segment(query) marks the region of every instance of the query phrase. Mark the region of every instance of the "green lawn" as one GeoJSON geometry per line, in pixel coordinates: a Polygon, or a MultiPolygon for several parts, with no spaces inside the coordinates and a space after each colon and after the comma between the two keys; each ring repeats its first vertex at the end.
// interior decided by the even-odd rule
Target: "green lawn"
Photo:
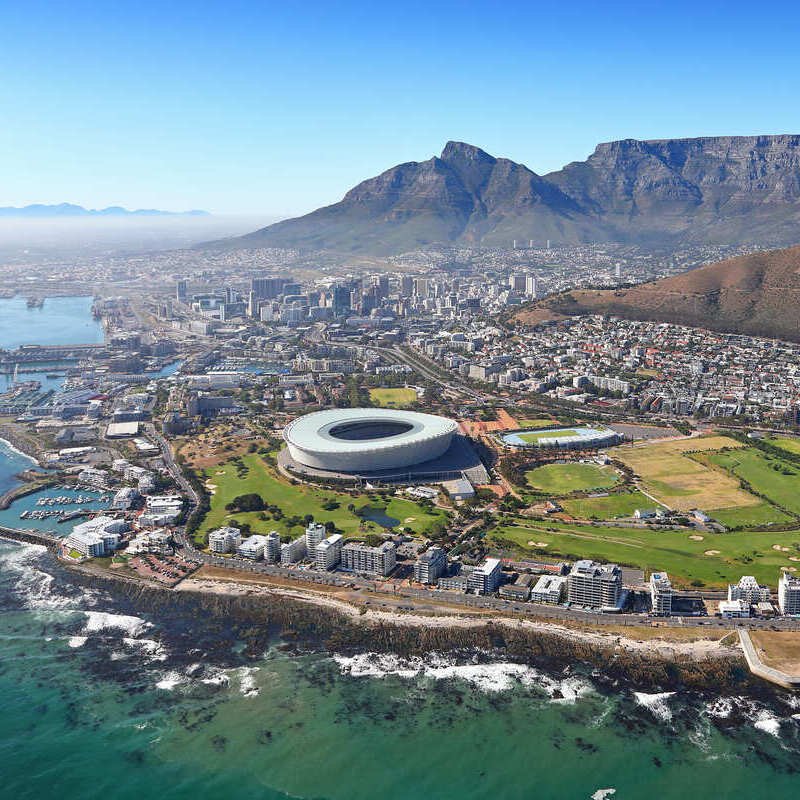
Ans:
{"type": "Polygon", "coordinates": [[[404,408],[409,406],[417,401],[417,393],[415,389],[411,388],[373,388],[369,390],[371,402],[377,406],[396,408],[404,408]]]}
{"type": "Polygon", "coordinates": [[[611,494],[606,497],[572,499],[563,501],[562,505],[567,513],[576,518],[583,519],[590,519],[609,520],[621,517],[631,517],[637,509],[646,509],[655,507],[654,502],[638,491],[611,494]]]}
{"type": "Polygon", "coordinates": [[[255,453],[241,457],[248,470],[241,479],[233,462],[204,471],[206,480],[215,487],[211,500],[211,508],[199,530],[200,536],[233,520],[250,523],[253,532],[265,533],[274,530],[299,536],[302,528],[289,529],[285,521],[288,517],[312,514],[317,522],[331,521],[349,537],[369,532],[380,532],[385,529],[373,522],[366,522],[362,528],[362,520],[347,508],[351,503],[358,509],[367,506],[385,508],[385,514],[398,521],[397,529],[406,527],[423,536],[435,523],[447,523],[448,514],[440,509],[427,510],[418,503],[391,495],[373,495],[378,500],[371,500],[366,493],[353,497],[348,494],[301,484],[293,485],[281,477],[255,453]],[[268,505],[277,505],[283,513],[282,519],[273,520],[271,516],[265,521],[259,519],[260,512],[230,513],[224,507],[235,498],[246,493],[258,493],[268,505]],[[339,506],[327,511],[323,507],[330,500],[339,506]]]}
{"type": "MultiPolygon", "coordinates": [[[[519,433],[512,431],[512,433],[516,433],[522,441],[530,443],[535,443],[544,438],[551,438],[555,435],[553,431],[538,431],[521,432],[519,433]]],[[[558,437],[578,436],[578,432],[573,429],[558,429],[558,437]]]]}
{"type": "Polygon", "coordinates": [[[575,463],[551,464],[540,466],[526,472],[525,476],[529,486],[538,491],[557,496],[565,495],[575,491],[587,491],[595,489],[605,489],[614,485],[619,479],[615,470],[611,467],[588,463],[575,463]]]}
{"type": "Polygon", "coordinates": [[[539,522],[526,519],[519,521],[519,525],[501,524],[489,534],[489,541],[502,549],[514,549],[523,554],[546,554],[567,559],[587,558],[641,568],[646,571],[663,570],[668,572],[677,586],[688,587],[696,580],[708,587],[719,587],[738,580],[743,574],[753,575],[761,582],[776,587],[781,567],[800,567],[800,561],[794,562],[789,558],[800,558],[800,532],[739,532],[719,534],[704,534],[701,541],[691,540],[689,531],[667,531],[560,523],[550,520],[539,522]],[[789,548],[785,551],[774,550],[774,545],[789,548]]]}
{"type": "Polygon", "coordinates": [[[516,420],[522,429],[531,428],[553,427],[558,425],[558,421],[547,418],[525,418],[516,420]]]}
{"type": "Polygon", "coordinates": [[[714,510],[711,516],[727,528],[764,526],[772,524],[783,524],[792,522],[793,518],[776,507],[766,502],[762,502],[757,505],[714,510]]]}
{"type": "Polygon", "coordinates": [[[772,457],[754,448],[744,448],[739,450],[709,454],[708,458],[711,463],[730,471],[738,477],[748,482],[755,491],[793,514],[800,514],[800,468],[787,461],[772,457]]]}
{"type": "Polygon", "coordinates": [[[796,455],[800,455],[800,438],[787,436],[776,436],[772,437],[767,437],[765,441],[774,446],[796,455]]]}

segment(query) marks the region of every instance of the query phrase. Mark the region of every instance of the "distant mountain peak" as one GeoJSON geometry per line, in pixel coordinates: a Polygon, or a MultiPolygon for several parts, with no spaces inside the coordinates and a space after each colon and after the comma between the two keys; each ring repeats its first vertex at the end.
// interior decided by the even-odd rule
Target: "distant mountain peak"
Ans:
{"type": "Polygon", "coordinates": [[[88,209],[82,206],[66,202],[58,204],[33,204],[22,207],[0,207],[0,217],[43,218],[84,217],[149,216],[206,216],[208,212],[200,210],[193,210],[178,212],[173,212],[154,209],[145,209],[129,210],[119,206],[112,206],[101,209],[88,209]]]}

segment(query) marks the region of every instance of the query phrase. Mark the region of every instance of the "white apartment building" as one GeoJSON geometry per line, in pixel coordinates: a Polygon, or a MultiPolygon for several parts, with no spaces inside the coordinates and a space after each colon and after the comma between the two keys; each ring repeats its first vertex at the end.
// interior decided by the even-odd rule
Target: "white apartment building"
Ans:
{"type": "Polygon", "coordinates": [[[280,561],[281,557],[281,542],[279,533],[273,530],[265,537],[264,558],[268,563],[274,563],[280,561]]]}
{"type": "Polygon", "coordinates": [[[652,609],[651,613],[655,616],[671,616],[673,591],[670,579],[666,572],[653,572],[650,577],[650,585],[651,603],[652,609]]]}
{"type": "Polygon", "coordinates": [[[259,534],[253,534],[241,542],[237,548],[237,552],[240,556],[254,560],[258,560],[263,558],[267,537],[259,534]]]}
{"type": "Polygon", "coordinates": [[[800,578],[796,577],[788,572],[782,572],[778,585],[778,602],[781,613],[785,615],[800,615],[800,578]]]}
{"type": "Polygon", "coordinates": [[[562,576],[548,575],[542,575],[538,579],[531,591],[530,598],[531,602],[550,604],[558,604],[562,602],[566,592],[567,578],[562,576]]]}
{"type": "Polygon", "coordinates": [[[295,539],[290,542],[281,544],[280,551],[280,563],[286,565],[296,563],[302,560],[306,555],[306,543],[305,534],[295,539]]]}
{"type": "Polygon", "coordinates": [[[749,606],[755,605],[762,602],[769,602],[771,598],[771,594],[770,589],[766,586],[759,584],[753,576],[743,576],[737,584],[728,586],[728,601],[742,600],[749,606]]]}
{"type": "Polygon", "coordinates": [[[615,564],[607,564],[603,565],[584,558],[575,563],[568,577],[568,603],[576,605],[610,611],[618,611],[622,594],[622,573],[620,567],[615,564]]]}
{"type": "Polygon", "coordinates": [[[343,546],[341,554],[342,567],[360,574],[386,576],[394,570],[396,563],[396,548],[394,543],[387,541],[376,547],[371,547],[365,544],[352,542],[343,546]]]}
{"type": "Polygon", "coordinates": [[[502,569],[502,564],[500,560],[495,558],[489,558],[473,570],[468,577],[467,584],[467,591],[478,594],[494,594],[498,589],[500,584],[502,569]]]}
{"type": "Polygon", "coordinates": [[[212,553],[222,554],[233,552],[237,549],[241,541],[241,533],[239,529],[229,526],[225,526],[208,533],[209,548],[212,553]]]}
{"type": "Polygon", "coordinates": [[[323,524],[311,522],[307,527],[305,533],[307,556],[310,559],[314,559],[316,555],[316,547],[326,538],[327,534],[326,528],[323,524]]]}
{"type": "Polygon", "coordinates": [[[432,546],[418,557],[414,566],[414,581],[428,585],[435,585],[437,581],[447,570],[447,558],[444,550],[437,546],[432,546]]]}
{"type": "Polygon", "coordinates": [[[333,534],[325,539],[316,546],[315,565],[317,569],[324,570],[332,570],[340,563],[342,555],[343,543],[343,538],[341,534],[333,534]]]}

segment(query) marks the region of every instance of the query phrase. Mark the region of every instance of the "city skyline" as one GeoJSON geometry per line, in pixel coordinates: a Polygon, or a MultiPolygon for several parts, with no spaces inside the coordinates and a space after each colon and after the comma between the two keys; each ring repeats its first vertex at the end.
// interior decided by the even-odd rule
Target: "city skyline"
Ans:
{"type": "Polygon", "coordinates": [[[339,200],[352,185],[399,162],[430,158],[449,139],[464,140],[544,174],[587,156],[599,142],[620,139],[800,132],[791,36],[799,12],[785,2],[764,19],[738,13],[727,4],[654,4],[645,9],[623,2],[607,8],[584,2],[562,9],[553,4],[511,5],[473,4],[467,9],[452,3],[376,10],[354,2],[332,9],[316,2],[288,10],[239,1],[227,10],[183,4],[118,8],[101,15],[91,5],[42,4],[0,11],[5,42],[0,58],[6,78],[0,92],[6,123],[0,135],[4,180],[0,205],[72,202],[91,207],[203,208],[221,214],[248,213],[290,217],[339,200]],[[785,24],[774,26],[776,13],[785,24]]]}

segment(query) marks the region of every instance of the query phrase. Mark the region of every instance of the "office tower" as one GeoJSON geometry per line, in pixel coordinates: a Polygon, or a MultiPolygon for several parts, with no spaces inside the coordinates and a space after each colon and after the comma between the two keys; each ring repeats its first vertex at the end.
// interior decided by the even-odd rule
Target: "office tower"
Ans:
{"type": "Polygon", "coordinates": [[[176,301],[179,303],[186,303],[187,299],[187,282],[185,279],[177,280],[176,287],[176,301]]]}

